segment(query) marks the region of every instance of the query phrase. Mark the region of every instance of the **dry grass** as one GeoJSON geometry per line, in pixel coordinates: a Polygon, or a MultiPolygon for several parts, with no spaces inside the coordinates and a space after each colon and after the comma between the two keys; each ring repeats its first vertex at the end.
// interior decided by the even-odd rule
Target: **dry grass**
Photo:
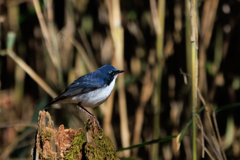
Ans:
{"type": "MultiPolygon", "coordinates": [[[[0,46],[0,97],[0,154],[2,159],[11,158],[29,158],[35,133],[27,127],[34,127],[37,121],[38,112],[54,97],[76,78],[92,71],[105,64],[111,64],[118,69],[124,69],[125,73],[119,76],[115,89],[105,104],[94,110],[104,128],[105,133],[111,138],[117,149],[141,143],[143,146],[118,152],[118,156],[148,159],[190,159],[200,157],[212,159],[240,159],[240,146],[238,140],[240,136],[238,106],[240,85],[239,66],[239,26],[237,1],[225,2],[217,0],[195,2],[199,9],[191,14],[190,1],[158,1],[154,0],[146,1],[113,1],[109,0],[101,1],[87,1],[79,0],[55,2],[51,0],[47,1],[10,0],[0,2],[0,33],[1,37],[0,46]],[[195,128],[190,127],[185,130],[184,126],[189,125],[192,115],[191,106],[195,106],[193,113],[197,112],[195,128]],[[190,51],[195,51],[199,48],[199,62],[191,65],[191,57],[194,61],[198,56],[192,57],[190,51]],[[194,105],[192,105],[193,100],[188,101],[192,91],[194,95],[194,105]],[[196,148],[190,144],[196,135],[196,148]],[[172,143],[165,141],[164,137],[173,138],[172,143]],[[190,14],[195,18],[191,27],[190,14]],[[201,106],[206,106],[201,113],[198,111],[201,106]],[[199,66],[199,79],[195,72],[199,66]],[[164,141],[166,144],[156,143],[164,141]]],[[[70,105],[62,105],[60,109],[50,109],[57,127],[62,123],[67,127],[75,129],[83,126],[86,116],[70,105]]]]}

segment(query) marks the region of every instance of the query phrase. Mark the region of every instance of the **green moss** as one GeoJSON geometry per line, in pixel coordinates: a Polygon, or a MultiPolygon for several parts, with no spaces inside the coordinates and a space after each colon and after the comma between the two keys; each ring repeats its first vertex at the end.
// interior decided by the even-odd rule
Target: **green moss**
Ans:
{"type": "Polygon", "coordinates": [[[45,130],[44,128],[41,133],[41,141],[44,142],[46,140],[50,141],[51,139],[51,133],[50,132],[45,130]]]}
{"type": "Polygon", "coordinates": [[[80,130],[74,137],[74,138],[71,144],[72,146],[70,150],[66,155],[65,158],[66,160],[70,160],[81,159],[82,155],[83,146],[86,142],[86,133],[82,130],[80,130]]]}
{"type": "Polygon", "coordinates": [[[113,143],[112,142],[109,137],[107,137],[102,131],[97,134],[93,134],[92,136],[93,138],[93,142],[94,143],[90,144],[89,143],[85,145],[85,152],[87,159],[92,160],[90,159],[105,160],[119,160],[119,158],[117,158],[113,143]]]}
{"type": "Polygon", "coordinates": [[[104,134],[102,130],[100,131],[94,126],[96,125],[90,122],[86,122],[88,123],[85,123],[85,128],[87,131],[87,133],[82,130],[82,129],[78,131],[79,132],[75,135],[73,140],[71,144],[72,145],[69,151],[67,151],[64,158],[67,160],[77,160],[75,159],[81,160],[83,156],[83,154],[85,158],[89,160],[119,160],[119,158],[117,158],[114,146],[109,137],[108,137],[104,134]],[[92,139],[91,142],[87,143],[87,136],[92,136],[88,138],[92,139]]]}
{"type": "Polygon", "coordinates": [[[51,133],[48,131],[46,134],[46,136],[51,137],[51,133]]]}
{"type": "MultiPolygon", "coordinates": [[[[45,141],[50,141],[51,139],[51,132],[43,128],[40,135],[41,137],[41,141],[44,145],[45,141]]],[[[46,157],[43,156],[43,153],[42,148],[39,152],[39,159],[51,159],[51,154],[47,154],[49,155],[46,157]]]]}

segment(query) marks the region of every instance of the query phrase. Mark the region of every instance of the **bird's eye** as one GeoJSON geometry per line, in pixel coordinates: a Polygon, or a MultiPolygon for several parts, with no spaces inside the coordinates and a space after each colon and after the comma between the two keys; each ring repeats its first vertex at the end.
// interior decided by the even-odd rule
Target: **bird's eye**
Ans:
{"type": "Polygon", "coordinates": [[[113,73],[115,72],[111,71],[108,73],[113,76],[115,74],[113,73]]]}

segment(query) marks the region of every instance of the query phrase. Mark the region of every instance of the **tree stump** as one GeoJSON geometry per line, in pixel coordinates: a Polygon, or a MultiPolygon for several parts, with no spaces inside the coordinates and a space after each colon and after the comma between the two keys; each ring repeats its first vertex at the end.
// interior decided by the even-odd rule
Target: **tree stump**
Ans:
{"type": "Polygon", "coordinates": [[[39,159],[43,160],[47,159],[56,160],[58,159],[63,160],[71,160],[98,159],[105,160],[120,159],[116,156],[116,152],[114,146],[109,137],[104,134],[102,130],[99,130],[95,123],[94,119],[89,119],[85,126],[86,131],[79,127],[78,131],[71,129],[64,129],[64,125],[59,126],[58,130],[54,129],[54,124],[49,113],[45,111],[40,111],[38,119],[38,127],[36,132],[35,141],[35,146],[32,152],[32,160],[39,160],[39,159]]]}

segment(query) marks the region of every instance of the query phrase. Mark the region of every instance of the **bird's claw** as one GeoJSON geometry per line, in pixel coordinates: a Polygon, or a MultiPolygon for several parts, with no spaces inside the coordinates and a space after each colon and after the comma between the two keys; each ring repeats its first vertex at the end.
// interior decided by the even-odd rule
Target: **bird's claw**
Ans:
{"type": "Polygon", "coordinates": [[[91,116],[91,118],[88,118],[88,123],[89,125],[94,124],[95,124],[95,126],[97,126],[100,131],[102,129],[98,120],[95,116],[91,116]],[[94,123],[93,122],[94,120],[94,123]]]}

